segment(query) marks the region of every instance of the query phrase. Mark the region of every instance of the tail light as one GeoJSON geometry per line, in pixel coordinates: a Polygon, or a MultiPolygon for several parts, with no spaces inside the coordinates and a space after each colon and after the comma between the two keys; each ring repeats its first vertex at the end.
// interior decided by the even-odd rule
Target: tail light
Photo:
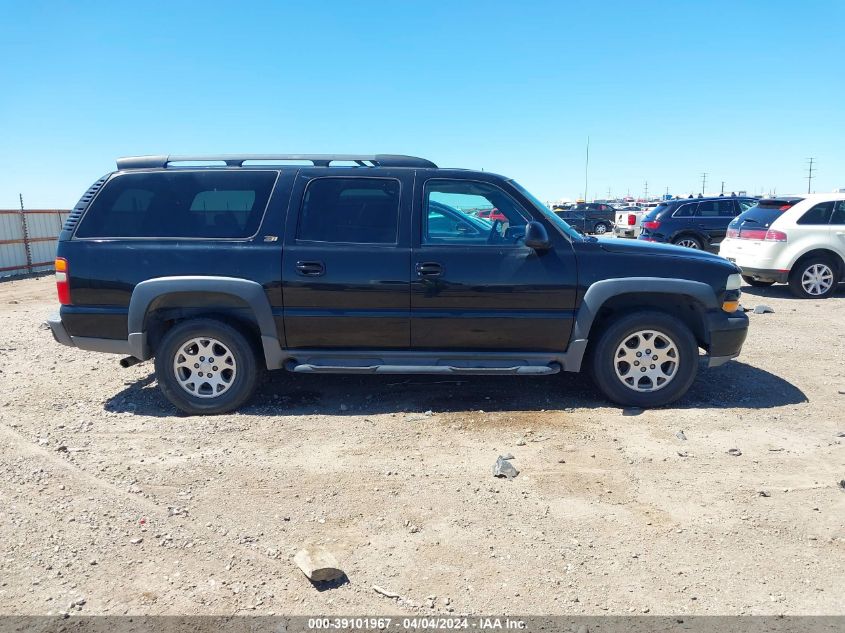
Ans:
{"type": "Polygon", "coordinates": [[[738,236],[741,239],[777,242],[787,242],[787,234],[781,231],[761,229],[747,229],[739,231],[738,236]]]}
{"type": "Polygon", "coordinates": [[[634,226],[636,223],[636,216],[633,214],[628,214],[627,217],[627,225],[630,226],[634,226]]]}
{"type": "Polygon", "coordinates": [[[650,230],[654,230],[658,229],[660,225],[660,221],[653,220],[649,220],[642,223],[642,227],[650,230]]]}
{"type": "Polygon", "coordinates": [[[55,274],[58,298],[61,305],[70,305],[71,303],[69,279],[68,278],[68,268],[67,259],[58,256],[55,261],[55,274]]]}
{"type": "Polygon", "coordinates": [[[738,229],[733,228],[729,228],[727,231],[726,236],[728,238],[737,238],[739,237],[739,233],[738,229]]]}

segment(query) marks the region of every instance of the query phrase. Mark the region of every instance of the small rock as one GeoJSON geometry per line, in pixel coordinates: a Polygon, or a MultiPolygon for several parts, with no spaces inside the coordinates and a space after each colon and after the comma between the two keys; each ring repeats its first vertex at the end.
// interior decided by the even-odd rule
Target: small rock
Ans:
{"type": "Polygon", "coordinates": [[[775,311],[769,306],[764,304],[760,304],[755,307],[753,311],[755,315],[756,314],[774,313],[775,311]]]}
{"type": "Polygon", "coordinates": [[[311,546],[300,550],[293,558],[294,562],[309,579],[314,582],[325,582],[339,579],[345,576],[345,573],[340,569],[339,564],[335,556],[325,548],[321,546],[311,546]]]}
{"type": "MultiPolygon", "coordinates": [[[[845,438],[845,431],[841,431],[837,433],[836,432],[836,437],[845,438]]],[[[842,393],[841,391],[840,393],[842,393]]]]}
{"type": "Polygon", "coordinates": [[[679,440],[686,441],[687,437],[685,435],[683,430],[679,430],[676,434],[676,436],[679,440]]]}
{"type": "Polygon", "coordinates": [[[505,460],[510,460],[515,459],[514,455],[510,453],[507,453],[501,457],[505,460]]]}
{"type": "Polygon", "coordinates": [[[686,451],[677,451],[677,455],[684,458],[689,457],[689,453],[686,451]]]}
{"type": "Polygon", "coordinates": [[[558,462],[560,464],[564,464],[566,463],[565,459],[559,459],[558,462]]]}
{"type": "Polygon", "coordinates": [[[518,475],[519,471],[508,461],[503,456],[499,456],[493,467],[493,477],[512,479],[518,475]]]}
{"type": "Polygon", "coordinates": [[[741,450],[737,448],[732,448],[727,451],[727,454],[734,456],[741,456],[742,454],[741,450]]]}
{"type": "Polygon", "coordinates": [[[424,414],[426,417],[430,417],[434,415],[434,414],[432,410],[428,410],[424,412],[424,414]]]}
{"type": "Polygon", "coordinates": [[[522,447],[520,446],[525,446],[527,443],[525,439],[523,438],[518,441],[517,441],[516,445],[522,447]]]}
{"type": "Polygon", "coordinates": [[[764,490],[761,490],[757,492],[760,497],[768,498],[771,496],[769,492],[764,490]]]}
{"type": "Polygon", "coordinates": [[[375,592],[389,598],[395,599],[400,597],[400,595],[396,593],[387,590],[377,585],[373,585],[372,588],[375,592]]]}
{"type": "Polygon", "coordinates": [[[845,479],[843,479],[838,482],[838,486],[843,489],[845,489],[845,479]]]}
{"type": "Polygon", "coordinates": [[[143,540],[143,538],[142,537],[138,537],[130,540],[130,543],[134,545],[140,544],[143,540]]]}

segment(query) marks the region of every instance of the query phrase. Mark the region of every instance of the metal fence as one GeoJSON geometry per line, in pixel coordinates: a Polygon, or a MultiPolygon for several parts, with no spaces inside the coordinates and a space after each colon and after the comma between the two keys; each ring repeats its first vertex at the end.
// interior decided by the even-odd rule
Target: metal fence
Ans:
{"type": "Polygon", "coordinates": [[[0,277],[5,277],[49,270],[53,268],[58,235],[70,210],[51,210],[0,210],[0,277]]]}

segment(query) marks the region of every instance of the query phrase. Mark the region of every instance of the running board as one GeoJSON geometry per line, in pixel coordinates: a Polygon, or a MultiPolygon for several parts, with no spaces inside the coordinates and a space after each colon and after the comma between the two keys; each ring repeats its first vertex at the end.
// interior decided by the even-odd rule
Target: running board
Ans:
{"type": "Polygon", "coordinates": [[[298,364],[292,362],[285,368],[295,373],[354,374],[426,374],[449,375],[546,375],[559,373],[561,369],[560,364],[554,363],[544,366],[528,365],[505,367],[498,366],[492,367],[472,366],[430,365],[369,365],[365,366],[345,365],[332,365],[298,364]]]}

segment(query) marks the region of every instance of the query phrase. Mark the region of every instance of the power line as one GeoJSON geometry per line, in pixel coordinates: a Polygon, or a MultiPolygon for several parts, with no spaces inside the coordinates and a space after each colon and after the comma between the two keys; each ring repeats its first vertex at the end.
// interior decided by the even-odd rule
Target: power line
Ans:
{"type": "Polygon", "coordinates": [[[812,183],[814,168],[813,170],[814,161],[814,157],[807,158],[809,165],[808,174],[807,178],[808,182],[808,188],[807,193],[810,194],[811,192],[811,181],[812,183]]]}

